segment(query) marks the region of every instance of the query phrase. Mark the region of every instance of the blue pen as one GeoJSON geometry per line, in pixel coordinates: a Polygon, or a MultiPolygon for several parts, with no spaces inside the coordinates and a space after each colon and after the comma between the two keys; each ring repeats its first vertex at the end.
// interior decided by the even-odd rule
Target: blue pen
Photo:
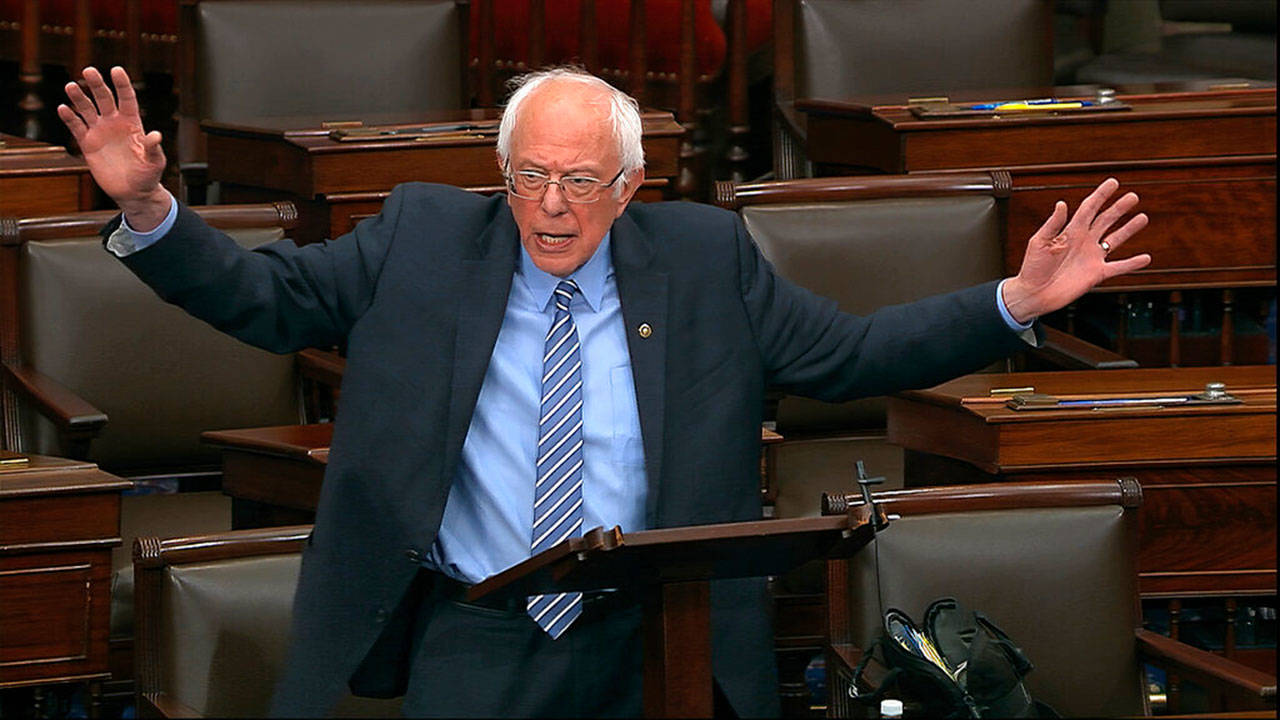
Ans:
{"type": "Polygon", "coordinates": [[[1050,98],[1039,99],[1020,101],[1007,101],[992,103],[984,103],[967,106],[967,109],[974,110],[995,110],[1005,106],[1016,105],[1030,105],[1051,104],[1069,102],[1084,107],[1091,106],[1096,104],[1090,101],[1067,101],[1050,98]]]}

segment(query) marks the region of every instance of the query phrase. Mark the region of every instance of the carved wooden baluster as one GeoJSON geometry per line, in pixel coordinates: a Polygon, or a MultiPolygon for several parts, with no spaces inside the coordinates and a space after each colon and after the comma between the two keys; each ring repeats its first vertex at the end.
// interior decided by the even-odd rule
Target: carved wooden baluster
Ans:
{"type": "Polygon", "coordinates": [[[32,139],[38,139],[41,133],[39,113],[43,110],[44,105],[38,94],[42,80],[42,71],[39,57],[40,41],[40,17],[38,0],[25,0],[21,25],[21,39],[22,43],[19,79],[24,92],[17,106],[23,112],[23,136],[32,139]]]}
{"type": "Polygon", "coordinates": [[[495,106],[494,89],[494,76],[498,73],[495,64],[493,38],[495,29],[493,0],[480,0],[477,13],[478,37],[476,81],[477,85],[477,102],[482,107],[491,107],[495,106]]]}
{"type": "Polygon", "coordinates": [[[628,87],[627,91],[643,108],[646,104],[647,96],[646,16],[645,0],[631,0],[630,11],[628,87]]]}
{"type": "Polygon", "coordinates": [[[530,0],[529,37],[528,56],[528,69],[533,70],[541,68],[545,62],[545,19],[546,13],[545,0],[530,0]]]}
{"type": "Polygon", "coordinates": [[[597,24],[596,15],[596,0],[581,0],[580,5],[579,30],[579,58],[585,68],[593,74],[600,75],[601,71],[599,60],[597,24]]]}
{"type": "MultiPolygon", "coordinates": [[[[136,93],[140,98],[144,97],[146,87],[141,64],[142,27],[141,19],[142,15],[141,0],[127,0],[125,8],[125,33],[126,53],[124,66],[129,76],[136,93]]],[[[149,115],[148,108],[145,103],[140,103],[140,113],[144,118],[149,115]]]]}
{"type": "Polygon", "coordinates": [[[91,45],[94,32],[92,13],[89,0],[76,0],[74,8],[74,24],[72,29],[73,49],[72,62],[74,66],[70,69],[73,75],[91,63],[92,54],[91,45]]]}
{"type": "Polygon", "coordinates": [[[680,167],[676,190],[682,199],[693,199],[698,189],[698,178],[696,166],[698,155],[694,145],[694,138],[699,126],[697,118],[695,97],[696,77],[695,19],[694,0],[682,0],[680,8],[680,23],[681,31],[678,88],[679,93],[677,119],[685,129],[679,148],[680,167]]]}
{"type": "MultiPolygon", "coordinates": [[[[1170,638],[1178,641],[1180,637],[1180,627],[1182,603],[1180,599],[1173,599],[1168,602],[1170,638]]],[[[1167,687],[1167,699],[1166,709],[1180,708],[1180,679],[1170,672],[1166,677],[1167,687]]]]}
{"type": "Polygon", "coordinates": [[[1118,310],[1117,315],[1116,329],[1115,351],[1122,355],[1129,355],[1128,340],[1128,295],[1125,293],[1120,293],[1116,295],[1116,301],[1118,310]]]}
{"type": "Polygon", "coordinates": [[[747,67],[747,12],[745,0],[728,0],[728,90],[729,146],[726,156],[729,164],[729,178],[734,182],[742,182],[746,180],[747,163],[749,159],[749,153],[746,147],[750,132],[748,98],[747,67]]]}
{"type": "Polygon", "coordinates": [[[1169,367],[1179,367],[1181,360],[1180,335],[1180,317],[1182,305],[1182,291],[1175,290],[1170,292],[1168,313],[1170,321],[1169,328],[1169,367]]]}
{"type": "Polygon", "coordinates": [[[1228,366],[1233,364],[1234,331],[1234,302],[1235,298],[1233,289],[1223,289],[1222,296],[1221,343],[1220,348],[1220,365],[1228,366]]]}

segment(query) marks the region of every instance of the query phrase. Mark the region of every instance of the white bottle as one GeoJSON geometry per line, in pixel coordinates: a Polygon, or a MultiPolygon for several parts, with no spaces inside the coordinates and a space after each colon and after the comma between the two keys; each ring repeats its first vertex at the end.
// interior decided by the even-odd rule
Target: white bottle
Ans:
{"type": "Polygon", "coordinates": [[[903,716],[903,704],[901,700],[895,699],[882,699],[880,705],[880,718],[900,720],[903,716]]]}

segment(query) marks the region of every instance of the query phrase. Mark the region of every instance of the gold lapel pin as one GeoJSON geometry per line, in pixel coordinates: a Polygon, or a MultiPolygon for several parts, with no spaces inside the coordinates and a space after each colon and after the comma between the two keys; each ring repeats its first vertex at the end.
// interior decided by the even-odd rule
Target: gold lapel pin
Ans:
{"type": "Polygon", "coordinates": [[[652,334],[652,327],[647,323],[641,323],[638,327],[638,332],[641,338],[649,338],[652,334]]]}

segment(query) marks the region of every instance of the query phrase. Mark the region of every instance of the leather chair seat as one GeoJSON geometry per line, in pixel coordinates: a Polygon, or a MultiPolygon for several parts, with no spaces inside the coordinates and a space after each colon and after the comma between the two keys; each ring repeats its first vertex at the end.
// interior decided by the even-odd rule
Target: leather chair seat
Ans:
{"type": "Polygon", "coordinates": [[[202,492],[141,494],[124,494],[121,504],[121,545],[113,550],[111,595],[110,638],[132,637],[134,624],[134,587],[132,557],[133,540],[140,536],[174,537],[186,535],[215,533],[231,529],[231,499],[218,491],[202,492]]]}
{"type": "Polygon", "coordinates": [[[1133,630],[1141,624],[1136,597],[1137,574],[1125,508],[1115,505],[920,514],[895,520],[849,563],[847,593],[850,643],[866,648],[879,631],[884,610],[894,606],[918,618],[931,601],[951,595],[970,608],[985,613],[1021,647],[1036,667],[1025,680],[1033,698],[1046,702],[1065,717],[1142,716],[1145,710],[1144,683],[1133,630]]]}
{"type": "MultiPolygon", "coordinates": [[[[865,315],[876,309],[970,286],[1002,276],[1000,217],[993,196],[976,194],[950,197],[903,197],[853,201],[749,206],[740,210],[743,220],[762,252],[782,276],[834,301],[842,311],[865,315]]],[[[776,517],[816,515],[822,491],[854,489],[854,460],[864,459],[869,474],[886,477],[890,487],[902,486],[902,451],[884,442],[885,399],[867,398],[844,403],[830,403],[788,395],[777,403],[777,429],[787,440],[778,447],[776,517]]]]}
{"type": "MultiPolygon", "coordinates": [[[[237,558],[166,566],[161,588],[158,657],[161,681],[166,693],[206,717],[264,717],[268,713],[272,691],[285,663],[293,598],[301,563],[300,553],[237,558]]],[[[335,717],[398,717],[400,701],[346,696],[335,710],[335,717]]]]}

